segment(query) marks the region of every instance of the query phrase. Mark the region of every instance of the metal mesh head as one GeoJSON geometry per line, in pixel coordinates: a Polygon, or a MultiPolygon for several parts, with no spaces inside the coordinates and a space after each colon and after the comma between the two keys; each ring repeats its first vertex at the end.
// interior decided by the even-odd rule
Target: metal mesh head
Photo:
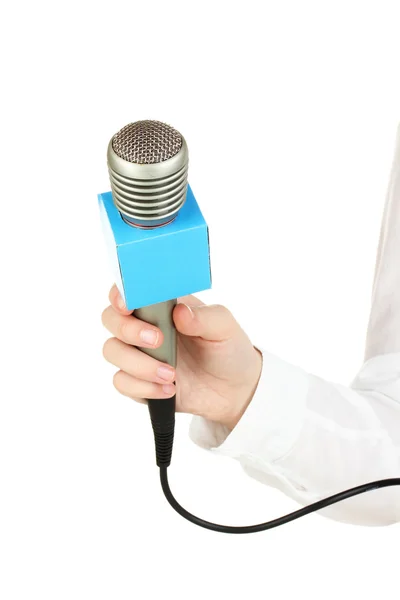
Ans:
{"type": "Polygon", "coordinates": [[[162,122],[150,120],[144,120],[128,124],[119,131],[112,139],[112,148],[117,155],[124,160],[132,163],[141,164],[155,164],[169,159],[176,155],[180,150],[182,146],[182,137],[180,133],[170,126],[162,122]]]}

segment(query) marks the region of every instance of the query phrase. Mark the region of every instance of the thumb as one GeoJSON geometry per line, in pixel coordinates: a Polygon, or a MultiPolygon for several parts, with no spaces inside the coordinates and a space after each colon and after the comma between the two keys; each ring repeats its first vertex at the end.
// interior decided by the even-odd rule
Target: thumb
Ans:
{"type": "Polygon", "coordinates": [[[232,337],[241,328],[230,312],[226,307],[219,305],[212,305],[190,306],[180,302],[175,308],[173,314],[173,319],[177,330],[181,333],[188,336],[199,337],[211,341],[222,341],[232,337]]]}

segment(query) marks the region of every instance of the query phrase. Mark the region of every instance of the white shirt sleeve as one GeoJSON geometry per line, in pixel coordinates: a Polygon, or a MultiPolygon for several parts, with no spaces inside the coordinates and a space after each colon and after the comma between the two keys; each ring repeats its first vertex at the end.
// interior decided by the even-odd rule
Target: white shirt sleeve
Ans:
{"type": "MultiPolygon", "coordinates": [[[[308,373],[261,349],[263,356],[262,374],[255,394],[248,408],[232,432],[220,425],[197,416],[193,417],[190,428],[190,437],[197,444],[213,452],[238,459],[247,474],[264,483],[279,489],[303,505],[308,504],[348,488],[378,479],[400,477],[400,268],[398,264],[400,257],[400,130],[399,126],[394,161],[384,211],[377,256],[364,364],[349,387],[327,381],[308,373]]],[[[323,515],[344,522],[367,525],[385,525],[400,521],[400,488],[394,487],[374,491],[349,499],[320,511],[323,515]]]]}

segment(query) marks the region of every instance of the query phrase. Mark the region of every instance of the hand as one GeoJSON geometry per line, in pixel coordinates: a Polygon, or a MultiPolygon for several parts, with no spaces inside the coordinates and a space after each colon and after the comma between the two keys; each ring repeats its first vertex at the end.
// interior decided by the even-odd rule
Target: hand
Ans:
{"type": "Polygon", "coordinates": [[[159,329],[136,318],[125,307],[117,289],[114,285],[109,294],[111,305],[103,311],[102,322],[113,336],[104,345],[103,352],[105,359],[120,369],[114,376],[114,386],[122,394],[144,403],[146,398],[166,398],[176,394],[176,411],[197,415],[222,424],[232,430],[238,422],[252,399],[261,373],[262,358],[260,353],[254,346],[226,307],[218,305],[206,305],[194,296],[189,296],[179,299],[172,315],[178,334],[177,370],[151,357],[134,347],[153,348],[161,346],[164,336],[159,329]]]}

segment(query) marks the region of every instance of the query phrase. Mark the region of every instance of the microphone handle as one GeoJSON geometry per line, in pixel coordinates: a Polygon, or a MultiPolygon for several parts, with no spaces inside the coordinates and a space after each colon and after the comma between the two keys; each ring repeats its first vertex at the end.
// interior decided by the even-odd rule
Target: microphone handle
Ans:
{"type": "MultiPolygon", "coordinates": [[[[135,316],[142,320],[158,327],[162,332],[164,336],[163,344],[157,349],[140,348],[141,351],[176,368],[177,346],[177,336],[172,317],[172,312],[178,300],[174,299],[168,301],[139,308],[134,311],[135,316]]],[[[176,400],[175,395],[173,397],[164,399],[148,399],[148,405],[155,441],[157,465],[167,467],[171,461],[174,434],[175,418],[175,410],[176,400]]]]}

